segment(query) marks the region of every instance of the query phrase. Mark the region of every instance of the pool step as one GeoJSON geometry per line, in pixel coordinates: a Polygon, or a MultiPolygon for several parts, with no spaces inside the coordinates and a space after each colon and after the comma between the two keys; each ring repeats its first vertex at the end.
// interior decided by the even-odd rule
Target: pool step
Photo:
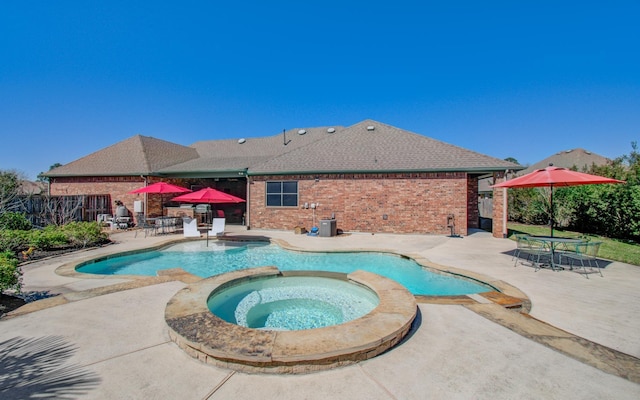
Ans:
{"type": "Polygon", "coordinates": [[[490,292],[480,293],[477,296],[488,300],[503,307],[508,309],[521,310],[525,305],[526,300],[519,298],[507,295],[503,293],[495,291],[490,292]]]}

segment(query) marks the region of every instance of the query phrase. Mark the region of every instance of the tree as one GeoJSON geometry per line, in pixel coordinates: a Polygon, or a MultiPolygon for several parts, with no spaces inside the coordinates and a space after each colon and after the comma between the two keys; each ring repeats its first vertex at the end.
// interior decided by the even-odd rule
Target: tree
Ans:
{"type": "Polygon", "coordinates": [[[9,211],[17,211],[19,207],[17,202],[21,181],[16,171],[4,170],[0,170],[0,214],[9,211]]]}
{"type": "Polygon", "coordinates": [[[505,161],[514,163],[520,165],[520,163],[514,158],[512,157],[508,157],[504,159],[505,161]]]}
{"type": "MultiPolygon", "coordinates": [[[[43,175],[46,173],[42,172],[38,174],[36,180],[39,182],[48,182],[49,180],[49,178],[43,175]]],[[[63,165],[64,164],[58,163],[54,163],[54,164],[50,166],[48,171],[50,171],[54,169],[63,165]]]]}

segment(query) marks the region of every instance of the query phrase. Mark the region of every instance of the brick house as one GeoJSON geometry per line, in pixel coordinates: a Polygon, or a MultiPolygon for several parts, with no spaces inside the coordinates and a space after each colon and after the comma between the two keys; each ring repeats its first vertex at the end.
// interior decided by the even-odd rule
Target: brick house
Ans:
{"type": "MultiPolygon", "coordinates": [[[[260,229],[290,230],[297,226],[309,229],[321,219],[335,217],[338,228],[345,231],[364,232],[449,234],[452,216],[457,234],[466,234],[468,229],[478,228],[478,178],[492,176],[498,182],[503,179],[505,171],[522,169],[518,165],[471,151],[372,120],[366,120],[349,127],[334,126],[317,128],[293,129],[274,136],[256,138],[202,141],[186,146],[138,135],[48,172],[51,194],[107,194],[131,207],[139,195],[129,195],[128,191],[161,180],[196,189],[207,185],[248,200],[243,211],[247,226],[260,229]]],[[[494,236],[502,237],[502,191],[496,191],[494,199],[498,205],[494,209],[494,236]]],[[[159,213],[161,199],[166,203],[171,196],[148,195],[143,201],[148,214],[159,213]]]]}

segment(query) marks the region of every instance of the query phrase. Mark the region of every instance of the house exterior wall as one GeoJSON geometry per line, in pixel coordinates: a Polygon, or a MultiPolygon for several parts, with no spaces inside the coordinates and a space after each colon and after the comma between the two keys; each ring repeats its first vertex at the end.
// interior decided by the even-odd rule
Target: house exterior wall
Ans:
{"type": "MultiPolygon", "coordinates": [[[[113,203],[117,200],[122,201],[125,207],[134,215],[134,201],[139,200],[146,201],[147,213],[150,216],[161,215],[161,203],[164,198],[165,202],[172,197],[179,195],[177,194],[165,194],[163,198],[160,194],[147,194],[145,200],[145,194],[129,194],[128,192],[145,186],[145,179],[139,176],[119,176],[117,177],[56,177],[51,179],[50,184],[50,195],[102,195],[107,194],[111,196],[112,208],[112,212],[115,208],[113,203]]],[[[159,181],[163,181],[177,185],[186,187],[184,180],[176,179],[167,180],[154,177],[147,177],[147,184],[151,184],[159,181]]]]}
{"type": "Polygon", "coordinates": [[[134,190],[144,185],[144,180],[139,176],[122,176],[118,177],[59,177],[51,178],[50,183],[50,195],[100,195],[109,194],[111,197],[112,207],[114,207],[114,202],[118,200],[122,201],[127,208],[133,213],[134,200],[139,200],[138,195],[132,194],[127,194],[128,191],[134,190]]]}
{"type": "Polygon", "coordinates": [[[263,229],[293,230],[296,226],[305,227],[308,231],[314,224],[314,210],[303,208],[304,203],[319,204],[315,212],[315,226],[319,225],[318,219],[329,219],[333,213],[336,217],[338,230],[361,232],[451,234],[447,224],[448,215],[454,215],[456,233],[465,235],[469,226],[469,210],[474,209],[472,218],[477,226],[477,186],[469,188],[470,180],[465,172],[443,172],[437,173],[301,175],[281,176],[252,176],[250,183],[249,212],[250,218],[249,223],[252,228],[263,229]],[[266,181],[298,181],[298,207],[266,207],[266,181]],[[475,205],[468,205],[471,200],[475,205]]]}
{"type": "MultiPolygon", "coordinates": [[[[505,197],[507,192],[508,191],[505,189],[498,188],[493,190],[493,195],[492,232],[494,237],[499,238],[504,238],[507,233],[505,228],[503,227],[503,223],[505,223],[505,215],[507,215],[507,202],[505,197]]],[[[505,180],[505,176],[504,172],[496,172],[494,175],[494,180],[495,184],[501,183],[505,180]]]]}

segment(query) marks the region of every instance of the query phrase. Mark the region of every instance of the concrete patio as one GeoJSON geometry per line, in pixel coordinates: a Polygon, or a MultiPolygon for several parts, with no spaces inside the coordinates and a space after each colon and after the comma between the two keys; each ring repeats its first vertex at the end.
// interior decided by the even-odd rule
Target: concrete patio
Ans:
{"type": "Polygon", "coordinates": [[[0,358],[7,367],[0,368],[0,398],[24,398],[45,392],[59,397],[108,399],[137,398],[188,399],[428,399],[567,399],[640,399],[640,267],[614,262],[606,266],[603,278],[592,274],[589,279],[572,271],[539,270],[522,265],[514,268],[511,253],[516,243],[479,231],[462,238],[420,235],[352,234],[329,238],[313,237],[280,231],[248,231],[229,225],[229,236],[269,237],[293,248],[312,250],[386,250],[422,258],[444,270],[463,270],[517,287],[532,303],[528,317],[475,295],[465,304],[419,303],[419,317],[409,338],[387,353],[355,365],[304,375],[269,375],[247,374],[208,365],[188,356],[170,340],[164,318],[166,302],[187,284],[188,277],[167,276],[150,278],[61,276],[55,271],[63,265],[102,255],[147,247],[180,238],[177,234],[145,238],[130,231],[114,234],[116,244],[28,264],[24,269],[24,291],[48,291],[62,295],[28,304],[0,322],[0,358]]]}

